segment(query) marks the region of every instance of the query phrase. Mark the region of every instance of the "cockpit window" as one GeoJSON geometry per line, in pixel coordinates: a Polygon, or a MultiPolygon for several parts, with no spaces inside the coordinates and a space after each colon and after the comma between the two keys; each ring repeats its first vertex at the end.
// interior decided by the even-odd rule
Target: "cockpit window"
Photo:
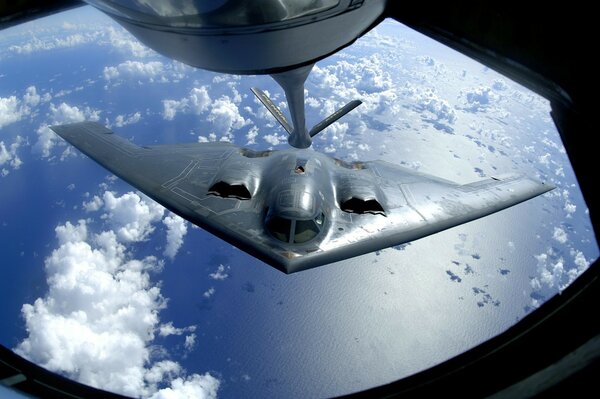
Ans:
{"type": "Polygon", "coordinates": [[[324,214],[321,213],[313,219],[305,220],[299,220],[289,219],[277,216],[272,217],[267,223],[267,228],[273,237],[280,241],[290,243],[290,238],[293,238],[293,243],[300,244],[308,242],[317,236],[323,227],[325,219],[324,214]]]}
{"type": "Polygon", "coordinates": [[[284,242],[289,242],[291,224],[291,220],[275,216],[267,223],[267,227],[272,235],[277,239],[284,242]]]}
{"type": "Polygon", "coordinates": [[[304,243],[314,238],[319,232],[319,228],[314,220],[297,220],[295,226],[294,243],[304,243]]]}

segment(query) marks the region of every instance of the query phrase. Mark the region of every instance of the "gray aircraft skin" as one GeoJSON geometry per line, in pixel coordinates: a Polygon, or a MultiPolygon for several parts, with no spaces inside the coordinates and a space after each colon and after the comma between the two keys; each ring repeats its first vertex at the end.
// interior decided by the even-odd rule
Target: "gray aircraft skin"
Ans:
{"type": "Polygon", "coordinates": [[[463,185],[381,161],[349,163],[317,152],[309,148],[272,151],[256,151],[225,143],[196,143],[150,146],[138,146],[93,121],[50,127],[60,136],[101,165],[173,212],[285,273],[291,273],[323,265],[411,241],[496,212],[551,190],[552,186],[520,175],[508,175],[463,185]]]}

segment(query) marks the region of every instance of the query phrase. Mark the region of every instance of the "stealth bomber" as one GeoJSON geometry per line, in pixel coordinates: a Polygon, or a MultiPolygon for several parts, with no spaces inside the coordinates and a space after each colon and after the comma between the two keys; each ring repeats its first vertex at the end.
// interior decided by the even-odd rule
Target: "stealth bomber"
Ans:
{"type": "Polygon", "coordinates": [[[309,131],[303,126],[303,110],[291,125],[282,113],[263,92],[255,88],[254,92],[290,134],[292,148],[284,150],[258,151],[223,142],[138,146],[93,121],[50,127],[60,136],[101,165],[173,212],[285,273],[292,273],[408,242],[496,212],[551,190],[552,186],[521,175],[504,175],[462,185],[383,161],[348,162],[317,152],[310,148],[310,141],[313,136],[359,105],[360,101],[351,102],[309,131]]]}

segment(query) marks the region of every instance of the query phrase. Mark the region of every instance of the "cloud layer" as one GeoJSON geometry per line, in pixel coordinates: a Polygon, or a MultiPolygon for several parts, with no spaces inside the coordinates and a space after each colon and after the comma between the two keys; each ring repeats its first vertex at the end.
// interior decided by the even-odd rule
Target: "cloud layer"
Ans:
{"type": "Polygon", "coordinates": [[[100,117],[100,111],[87,106],[83,107],[73,106],[63,102],[58,105],[51,103],[49,111],[50,122],[42,124],[36,131],[38,138],[32,149],[39,153],[44,157],[49,157],[52,149],[59,140],[58,136],[48,127],[51,125],[57,125],[69,123],[81,122],[87,120],[94,121],[98,121],[100,117]]]}
{"type": "Polygon", "coordinates": [[[0,176],[4,177],[10,173],[8,167],[10,167],[14,170],[19,169],[22,164],[22,162],[18,154],[18,150],[21,146],[25,140],[21,136],[17,136],[12,144],[8,145],[3,142],[5,141],[0,141],[0,176]]]}
{"type": "MultiPolygon", "coordinates": [[[[152,256],[136,260],[125,244],[147,239],[153,230],[152,224],[159,220],[163,212],[158,205],[146,200],[134,193],[128,193],[119,197],[107,191],[101,200],[98,196],[87,204],[91,212],[102,210],[112,229],[91,233],[92,220],[80,220],[74,224],[67,222],[56,227],[57,246],[45,260],[48,288],[47,295],[21,307],[28,335],[15,349],[17,353],[51,370],[59,372],[85,384],[128,395],[158,398],[179,397],[215,397],[220,382],[209,373],[187,375],[177,362],[154,355],[151,349],[157,331],[161,336],[191,332],[185,338],[184,346],[188,351],[194,348],[196,336],[193,332],[196,327],[176,328],[170,323],[160,324],[159,312],[166,307],[166,300],[162,295],[159,285],[152,282],[151,275],[162,269],[162,261],[152,256]]],[[[178,224],[177,220],[171,216],[168,223],[178,224]]]]}
{"type": "Polygon", "coordinates": [[[173,260],[183,243],[183,239],[187,232],[187,222],[182,218],[172,213],[164,218],[162,222],[167,227],[167,232],[166,245],[163,254],[173,260]]]}

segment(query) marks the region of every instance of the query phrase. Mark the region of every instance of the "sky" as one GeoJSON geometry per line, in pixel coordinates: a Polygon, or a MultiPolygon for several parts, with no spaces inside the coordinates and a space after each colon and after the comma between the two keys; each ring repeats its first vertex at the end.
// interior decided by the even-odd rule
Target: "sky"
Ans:
{"type": "Polygon", "coordinates": [[[75,151],[48,129],[49,125],[88,120],[98,121],[138,144],[226,141],[256,149],[287,148],[285,132],[252,95],[249,87],[261,87],[285,111],[284,94],[268,77],[223,75],[201,71],[162,57],[140,44],[119,26],[88,6],[3,31],[0,37],[0,234],[3,271],[0,342],[40,365],[90,385],[133,396],[148,397],[331,396],[388,382],[430,367],[501,332],[570,284],[599,254],[585,205],[549,112],[548,102],[500,75],[390,20],[346,50],[317,64],[307,82],[307,122],[310,127],[352,99],[361,99],[364,104],[316,137],[314,149],[347,160],[384,160],[461,183],[509,172],[521,172],[558,186],[550,193],[497,214],[423,239],[288,277],[174,215],[75,151]]]}

